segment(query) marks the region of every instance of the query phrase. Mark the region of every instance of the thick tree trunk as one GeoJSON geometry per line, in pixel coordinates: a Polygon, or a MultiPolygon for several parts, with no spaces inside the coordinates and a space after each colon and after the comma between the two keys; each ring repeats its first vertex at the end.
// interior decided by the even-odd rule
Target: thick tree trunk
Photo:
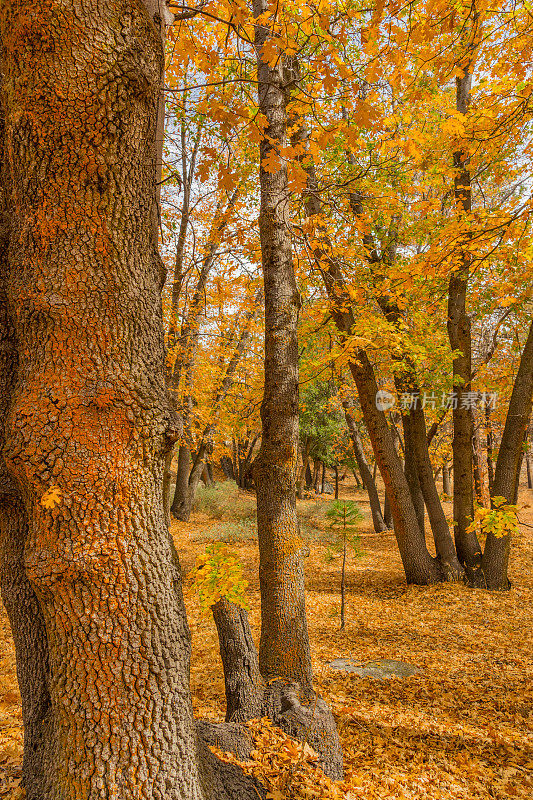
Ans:
{"type": "MultiPolygon", "coordinates": [[[[301,697],[298,688],[298,684],[275,681],[265,684],[259,673],[258,658],[246,611],[223,598],[214,605],[212,609],[218,634],[224,671],[226,698],[226,719],[227,723],[244,722],[250,719],[266,716],[287,733],[303,742],[308,742],[320,756],[321,766],[325,773],[335,780],[341,778],[343,773],[342,751],[334,719],[327,705],[315,696],[311,698],[301,697]]],[[[247,758],[250,754],[242,753],[240,757],[247,758]]],[[[230,729],[230,745],[234,734],[230,729]]]]}
{"type": "Polygon", "coordinates": [[[422,492],[420,483],[416,456],[413,439],[411,414],[405,414],[401,416],[404,435],[404,457],[405,455],[404,468],[405,476],[408,484],[419,528],[423,535],[425,532],[425,510],[424,497],[422,492]]]}
{"type": "MultiPolygon", "coordinates": [[[[447,580],[456,580],[464,578],[464,571],[458,559],[437,489],[430,457],[424,410],[419,404],[420,390],[417,379],[415,365],[410,354],[405,351],[402,355],[403,370],[396,373],[395,382],[398,393],[408,393],[415,399],[413,408],[403,414],[405,471],[420,528],[424,532],[424,516],[427,509],[437,555],[443,572],[447,580]]],[[[379,304],[388,321],[397,325],[403,320],[403,314],[396,302],[383,293],[378,299],[379,304]]],[[[394,240],[387,253],[390,261],[395,253],[394,240]]]]}
{"type": "Polygon", "coordinates": [[[440,581],[443,576],[437,560],[432,558],[427,549],[424,537],[418,524],[408,485],[383,411],[377,409],[375,401],[378,389],[373,370],[366,354],[362,350],[356,358],[349,363],[357,387],[362,410],[371,439],[375,455],[389,499],[394,526],[394,530],[408,583],[425,584],[440,581]]]}
{"type": "MultiPolygon", "coordinates": [[[[46,744],[26,738],[26,748],[36,743],[47,785],[32,796],[41,800],[94,800],[112,796],[118,800],[202,800],[257,797],[254,786],[215,760],[197,738],[189,689],[189,636],[181,594],[179,565],[165,522],[162,501],[163,459],[176,430],[165,391],[161,291],[163,272],[157,252],[154,223],[155,169],[154,148],[163,59],[160,36],[142,5],[90,2],[83,6],[23,1],[3,4],[0,20],[3,47],[1,71],[10,89],[6,99],[6,149],[9,153],[12,217],[8,301],[12,309],[19,359],[17,382],[6,420],[5,464],[22,491],[29,524],[24,550],[25,574],[42,611],[49,651],[49,706],[45,694],[36,697],[36,716],[46,714],[46,744]],[[28,38],[28,19],[35,34],[28,38]]],[[[27,638],[21,623],[18,660],[28,658],[27,638]]]]}
{"type": "MultiPolygon", "coordinates": [[[[524,439],[528,427],[532,409],[533,387],[533,321],[529,331],[514,384],[496,464],[494,483],[494,497],[504,497],[508,503],[514,503],[516,486],[519,479],[519,472],[524,439]]],[[[485,585],[488,589],[505,590],[511,587],[507,575],[510,546],[510,535],[497,538],[490,532],[487,537],[481,565],[485,585]]]]}
{"type": "Polygon", "coordinates": [[[533,489],[533,471],[531,463],[531,458],[528,454],[526,457],[527,483],[528,489],[533,489]]]}
{"type": "Polygon", "coordinates": [[[356,423],[349,409],[349,403],[345,398],[342,402],[346,421],[359,471],[368,494],[374,529],[377,533],[387,530],[387,526],[383,518],[381,511],[381,506],[377,489],[365,455],[356,423]]]}
{"type": "Polygon", "coordinates": [[[213,615],[217,630],[224,673],[226,696],[226,722],[241,722],[262,716],[262,680],[260,675],[258,658],[249,623],[247,611],[222,597],[212,608],[213,615]]]}
{"type": "MultiPolygon", "coordinates": [[[[432,558],[427,549],[424,536],[419,527],[409,490],[384,412],[375,405],[378,389],[372,365],[365,351],[360,348],[350,361],[349,366],[357,389],[365,423],[370,437],[375,457],[388,493],[394,524],[394,530],[408,583],[425,584],[436,582],[442,579],[443,575],[437,560],[432,558]]],[[[339,263],[329,255],[330,243],[327,235],[323,235],[318,221],[317,232],[323,239],[322,245],[316,244],[314,251],[315,260],[321,272],[330,303],[332,316],[342,340],[349,337],[355,323],[352,304],[339,263]]],[[[313,164],[307,166],[308,182],[308,215],[313,218],[320,214],[320,201],[316,194],[317,183],[313,164]]]]}
{"type": "MultiPolygon", "coordinates": [[[[262,433],[261,448],[253,466],[257,495],[257,517],[260,561],[261,633],[259,660],[261,673],[266,681],[278,678],[298,681],[304,693],[312,694],[312,670],[305,607],[303,553],[303,543],[300,537],[296,508],[296,476],[299,440],[298,372],[297,326],[300,301],[293,267],[288,213],[289,193],[287,167],[279,151],[287,141],[287,91],[285,87],[285,60],[281,56],[273,67],[263,48],[271,39],[271,30],[263,23],[255,26],[259,108],[266,121],[265,134],[260,143],[260,179],[261,201],[259,221],[265,301],[265,374],[264,395],[261,407],[262,433]],[[270,158],[280,159],[276,171],[265,161],[270,158]]],[[[256,19],[268,11],[267,0],[254,0],[253,8],[256,19]]]]}
{"type": "Polygon", "coordinates": [[[409,446],[413,453],[421,493],[427,510],[437,554],[442,568],[448,580],[458,580],[464,578],[464,571],[458,560],[453,541],[438,493],[428,450],[425,416],[421,407],[412,410],[409,416],[409,436],[405,438],[407,464],[407,442],[409,438],[409,446]]]}
{"type": "Polygon", "coordinates": [[[8,311],[6,291],[8,278],[9,212],[8,205],[9,179],[4,159],[5,128],[3,110],[0,106],[0,593],[7,612],[15,644],[18,682],[21,694],[25,744],[23,762],[23,785],[29,800],[45,796],[47,789],[47,780],[43,768],[43,756],[53,740],[53,728],[50,719],[50,705],[48,647],[43,616],[35,592],[26,575],[24,560],[24,547],[28,532],[27,515],[18,487],[8,471],[2,455],[5,440],[4,427],[16,379],[18,358],[15,343],[15,331],[8,311]]]}
{"type": "MultiPolygon", "coordinates": [[[[475,533],[467,530],[473,518],[474,509],[473,464],[472,442],[473,438],[473,419],[471,405],[468,400],[471,389],[472,362],[471,351],[471,325],[466,305],[470,266],[470,255],[467,249],[459,253],[459,267],[452,272],[449,283],[448,306],[448,332],[451,348],[456,354],[453,360],[453,388],[455,395],[455,403],[453,407],[453,472],[454,524],[456,551],[470,581],[477,582],[481,558],[481,549],[475,533]]],[[[456,172],[455,183],[455,199],[458,216],[462,218],[471,212],[471,178],[467,163],[467,154],[458,150],[453,157],[456,172]]],[[[458,112],[466,114],[469,108],[471,80],[470,63],[462,65],[463,75],[456,78],[456,103],[458,112]]]]}
{"type": "Polygon", "coordinates": [[[191,456],[189,447],[183,444],[179,446],[176,485],[171,510],[171,514],[178,519],[186,521],[190,518],[191,505],[189,495],[189,479],[191,464],[191,456]]]}

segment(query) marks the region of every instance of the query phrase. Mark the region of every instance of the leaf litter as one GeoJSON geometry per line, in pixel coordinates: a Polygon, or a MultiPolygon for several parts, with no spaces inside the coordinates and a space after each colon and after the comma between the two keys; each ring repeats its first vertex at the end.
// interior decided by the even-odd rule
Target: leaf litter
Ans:
{"type": "MultiPolygon", "coordinates": [[[[339,631],[339,559],[332,559],[327,545],[313,542],[306,563],[308,616],[316,687],[335,713],[344,752],[345,779],[334,784],[319,768],[312,748],[295,741],[265,720],[249,723],[255,745],[251,760],[241,766],[265,784],[271,800],[419,800],[530,799],[533,794],[533,692],[531,648],[533,628],[531,611],[533,534],[531,527],[522,527],[512,546],[510,593],[489,593],[456,585],[406,587],[393,534],[374,534],[368,526],[361,531],[362,557],[351,560],[348,567],[346,629],[339,631]],[[415,665],[421,672],[409,677],[380,680],[329,669],[327,662],[344,657],[361,664],[390,658],[415,665]]],[[[21,800],[22,720],[13,645],[5,610],[0,607],[0,799],[21,800]]],[[[224,684],[215,625],[200,609],[196,595],[186,591],[187,610],[192,636],[191,688],[196,716],[224,720],[224,684]]],[[[260,611],[256,546],[248,541],[230,547],[243,564],[252,628],[257,641],[260,611]]],[[[198,525],[206,522],[193,516],[191,523],[173,523],[172,529],[185,575],[192,571],[200,546],[191,537],[198,525]]],[[[531,526],[533,515],[527,506],[520,513],[521,520],[531,526]]],[[[220,754],[224,759],[236,761],[232,755],[220,754]]]]}

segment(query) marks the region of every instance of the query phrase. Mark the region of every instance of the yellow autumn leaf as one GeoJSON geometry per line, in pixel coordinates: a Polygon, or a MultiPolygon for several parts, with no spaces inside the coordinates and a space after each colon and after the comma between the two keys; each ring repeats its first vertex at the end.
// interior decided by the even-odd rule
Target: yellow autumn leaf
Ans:
{"type": "Polygon", "coordinates": [[[59,486],[53,485],[48,489],[42,497],[40,503],[47,509],[51,509],[61,502],[62,495],[59,486]]]}
{"type": "Polygon", "coordinates": [[[516,302],[516,298],[510,296],[506,296],[500,300],[499,305],[502,307],[507,307],[515,303],[516,302]]]}

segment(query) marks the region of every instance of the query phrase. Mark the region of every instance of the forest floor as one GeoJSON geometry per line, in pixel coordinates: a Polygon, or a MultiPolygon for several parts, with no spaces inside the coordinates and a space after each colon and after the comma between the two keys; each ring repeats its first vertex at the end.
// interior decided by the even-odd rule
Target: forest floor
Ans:
{"type": "MultiPolygon", "coordinates": [[[[333,548],[324,513],[329,499],[301,501],[300,508],[311,551],[306,563],[307,608],[316,686],[335,712],[344,751],[346,777],[342,784],[331,784],[313,765],[312,754],[265,724],[253,727],[258,749],[245,768],[264,779],[274,800],[317,798],[409,799],[531,798],[533,794],[532,660],[533,528],[523,526],[513,545],[510,574],[513,589],[505,593],[489,593],[452,584],[426,588],[406,587],[394,535],[372,533],[365,494],[343,485],[340,498],[355,499],[366,514],[360,530],[360,554],[348,556],[346,629],[340,632],[339,555],[333,548]],[[342,656],[363,664],[383,658],[408,662],[421,671],[410,678],[378,680],[332,670],[327,663],[342,656]]],[[[255,637],[259,629],[259,600],[256,544],[253,538],[253,499],[232,489],[224,498],[201,502],[190,523],[172,523],[185,578],[185,596],[193,643],[191,681],[195,715],[218,720],[224,719],[224,685],[213,618],[202,614],[192,584],[195,560],[209,541],[224,540],[242,562],[249,584],[247,595],[255,637]]],[[[18,800],[23,794],[19,787],[22,740],[20,702],[9,626],[3,608],[0,612],[0,797],[18,800]]],[[[523,491],[520,497],[520,520],[533,526],[533,492],[523,491]]]]}

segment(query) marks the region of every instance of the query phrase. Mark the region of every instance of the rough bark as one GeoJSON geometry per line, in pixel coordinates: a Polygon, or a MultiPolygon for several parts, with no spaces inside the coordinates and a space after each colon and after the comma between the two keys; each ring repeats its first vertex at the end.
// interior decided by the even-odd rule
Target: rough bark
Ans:
{"type": "Polygon", "coordinates": [[[226,696],[226,722],[239,722],[261,717],[262,705],[262,683],[257,652],[254,644],[246,610],[222,597],[212,608],[212,611],[217,630],[224,673],[226,696]]]}
{"type": "Polygon", "coordinates": [[[347,399],[343,399],[342,403],[355,457],[364,486],[368,494],[374,529],[377,532],[382,532],[388,529],[381,512],[381,506],[376,485],[373,479],[371,471],[367,461],[361,441],[359,432],[354,418],[350,412],[350,405],[347,399]]]}
{"type": "Polygon", "coordinates": [[[43,755],[51,740],[51,729],[48,724],[50,706],[48,648],[43,617],[35,592],[26,575],[24,561],[24,547],[28,532],[27,515],[18,486],[7,470],[3,455],[5,421],[16,379],[18,360],[14,329],[9,313],[7,301],[9,227],[8,189],[9,181],[4,162],[4,149],[5,133],[3,108],[0,106],[0,593],[7,612],[15,644],[17,675],[21,695],[25,745],[23,761],[23,785],[30,800],[44,795],[46,791],[46,776],[43,770],[43,755]]]}
{"type": "MultiPolygon", "coordinates": [[[[425,508],[427,508],[429,520],[438,558],[443,572],[447,580],[456,580],[464,578],[464,570],[459,562],[437,489],[429,452],[429,437],[427,432],[424,410],[419,404],[420,388],[417,380],[416,369],[411,356],[407,351],[397,355],[403,366],[402,371],[396,373],[395,382],[398,393],[406,393],[415,398],[414,407],[402,415],[404,438],[405,471],[421,532],[424,533],[424,524],[425,508]]],[[[378,298],[378,302],[387,320],[396,327],[402,320],[403,314],[398,305],[388,294],[381,293],[378,298]]],[[[395,233],[381,258],[387,265],[394,260],[396,253],[396,237],[395,233]]]]}
{"type": "MultiPolygon", "coordinates": [[[[268,684],[263,683],[259,671],[259,662],[246,611],[223,598],[213,606],[213,614],[218,634],[224,671],[226,695],[226,721],[230,726],[255,718],[266,716],[287,733],[302,741],[308,741],[320,756],[322,770],[333,779],[341,779],[343,772],[342,752],[334,719],[327,705],[313,693],[310,697],[307,692],[301,693],[299,685],[295,682],[274,681],[268,684]]],[[[242,757],[249,757],[242,749],[245,743],[237,728],[230,727],[227,731],[223,729],[222,734],[227,737],[225,747],[234,751],[240,747],[242,757]]],[[[222,736],[219,728],[214,735],[222,736]]]]}
{"type": "Polygon", "coordinates": [[[442,579],[443,575],[437,560],[432,558],[427,549],[425,539],[419,527],[407,482],[383,411],[376,408],[375,400],[378,389],[372,366],[365,352],[361,350],[358,357],[350,362],[350,368],[356,384],[365,420],[371,439],[376,459],[384,482],[390,505],[394,526],[394,530],[408,583],[425,584],[436,582],[442,579]]]}
{"type": "Polygon", "coordinates": [[[405,475],[409,488],[419,528],[423,535],[425,532],[425,510],[424,497],[421,488],[414,442],[413,443],[412,420],[414,414],[408,413],[402,414],[402,424],[404,436],[404,469],[405,475]]]}
{"type": "MultiPolygon", "coordinates": [[[[272,35],[266,24],[255,24],[259,108],[266,121],[265,134],[260,143],[260,183],[261,201],[259,221],[265,301],[265,374],[264,395],[261,407],[262,433],[261,447],[254,465],[254,476],[257,493],[257,517],[260,561],[261,627],[259,658],[261,673],[267,681],[277,678],[297,681],[305,692],[312,693],[312,673],[304,594],[303,543],[300,537],[296,508],[296,476],[299,442],[298,372],[297,326],[300,303],[293,266],[288,214],[289,193],[287,167],[279,153],[287,138],[287,93],[285,87],[285,61],[282,56],[272,67],[263,50],[272,35]],[[279,167],[274,171],[264,163],[270,156],[279,159],[279,167]]],[[[253,9],[256,19],[268,10],[267,0],[254,0],[253,9]]]]}
{"type": "MultiPolygon", "coordinates": [[[[427,510],[438,558],[447,580],[459,580],[464,578],[464,571],[458,560],[453,541],[438,493],[427,446],[427,437],[424,413],[422,409],[417,408],[412,410],[409,416],[409,444],[415,460],[415,467],[423,500],[427,510]]],[[[405,441],[406,449],[406,464],[408,451],[407,444],[408,438],[406,433],[405,441]]]]}
{"type": "MultiPolygon", "coordinates": [[[[503,497],[512,504],[515,498],[515,490],[519,477],[524,438],[528,429],[532,409],[533,389],[533,323],[532,321],[522,354],[518,371],[514,383],[495,469],[493,497],[503,497]]],[[[511,544],[509,535],[498,538],[489,532],[481,564],[484,584],[488,589],[505,590],[511,586],[507,576],[508,564],[511,544]]]]}
{"type": "Polygon", "coordinates": [[[49,696],[42,764],[47,783],[34,800],[114,797],[118,800],[201,800],[257,797],[253,784],[216,761],[197,738],[188,683],[190,642],[180,587],[179,565],[165,523],[162,501],[163,460],[176,429],[165,391],[161,289],[164,276],[155,238],[156,169],[155,149],[163,58],[160,34],[142,4],[130,2],[51,3],[18,1],[5,3],[0,13],[6,133],[11,188],[10,279],[7,290],[19,356],[17,380],[6,419],[4,456],[8,470],[21,489],[29,524],[24,553],[25,574],[39,603],[48,641],[49,696]]]}
{"type": "MultiPolygon", "coordinates": [[[[438,562],[428,552],[425,540],[418,523],[409,488],[384,412],[375,406],[378,388],[371,362],[363,349],[359,349],[348,364],[357,389],[364,419],[389,500],[395,534],[403,564],[407,582],[423,585],[440,581],[443,575],[438,562]]],[[[320,266],[329,298],[333,318],[342,338],[349,336],[355,322],[351,302],[344,283],[342,272],[334,260],[317,251],[314,255],[320,266]]]]}

